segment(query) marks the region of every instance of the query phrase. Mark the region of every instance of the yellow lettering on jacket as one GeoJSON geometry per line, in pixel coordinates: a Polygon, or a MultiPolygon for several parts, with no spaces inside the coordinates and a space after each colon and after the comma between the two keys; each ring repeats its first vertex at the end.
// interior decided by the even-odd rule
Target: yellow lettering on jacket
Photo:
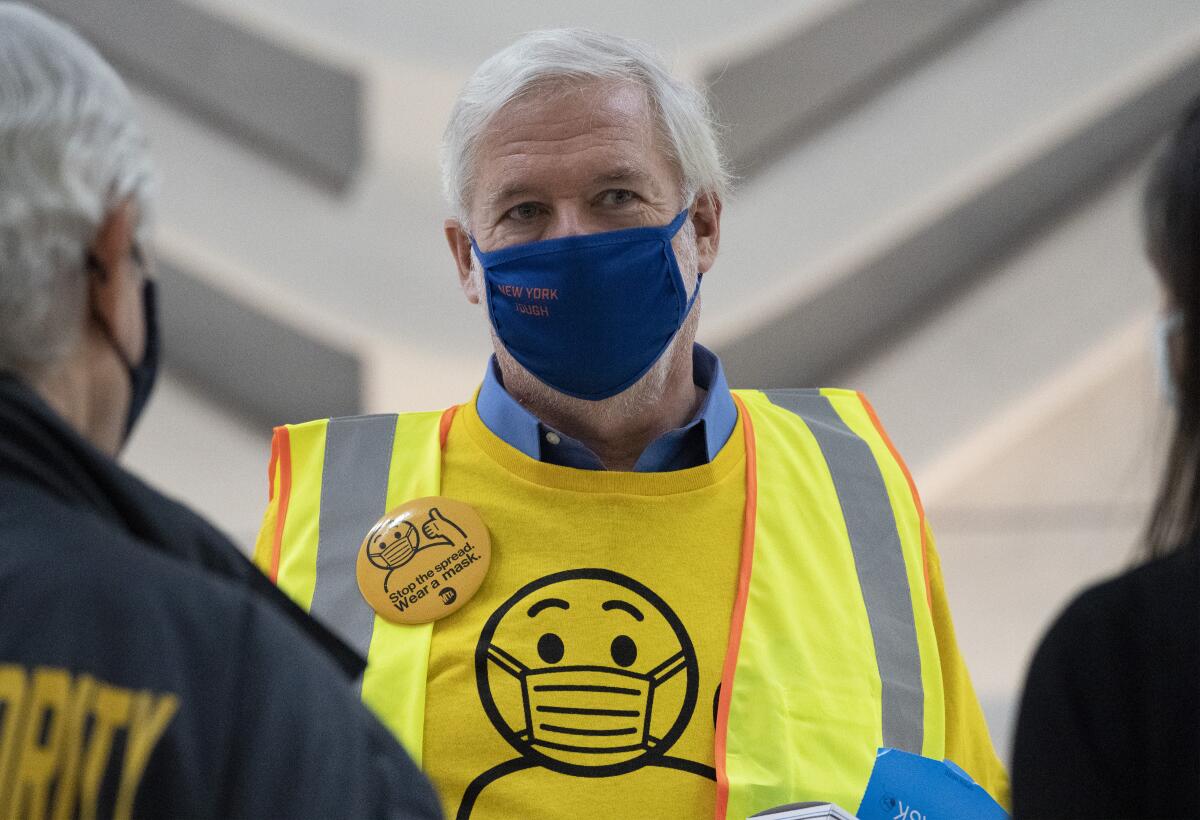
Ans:
{"type": "Polygon", "coordinates": [[[119,790],[114,812],[116,818],[126,818],[131,816],[135,794],[152,752],[178,709],[178,699],[171,695],[157,696],[144,690],[135,696],[133,704],[133,715],[126,747],[119,790]]]}
{"type": "MultiPolygon", "coordinates": [[[[59,783],[53,813],[54,820],[69,820],[73,817],[77,799],[80,769],[83,756],[82,743],[68,743],[62,762],[62,776],[59,783]]],[[[97,686],[95,679],[87,675],[81,675],[76,681],[70,705],[68,722],[65,730],[67,737],[82,737],[94,699],[97,686]]]]}
{"type": "Polygon", "coordinates": [[[73,676],[67,669],[41,666],[31,670],[16,664],[0,664],[0,815],[39,818],[97,817],[101,789],[110,771],[120,776],[113,817],[128,818],[151,754],[177,712],[180,699],[174,694],[131,690],[101,682],[88,675],[73,676]],[[124,736],[124,754],[120,760],[112,756],[118,737],[124,736]]]}
{"type": "Polygon", "coordinates": [[[9,817],[13,815],[11,803],[15,797],[15,789],[10,786],[10,773],[14,771],[13,761],[16,754],[16,746],[23,727],[27,689],[27,675],[23,667],[0,665],[0,709],[3,715],[3,723],[0,723],[0,817],[9,817]]]}

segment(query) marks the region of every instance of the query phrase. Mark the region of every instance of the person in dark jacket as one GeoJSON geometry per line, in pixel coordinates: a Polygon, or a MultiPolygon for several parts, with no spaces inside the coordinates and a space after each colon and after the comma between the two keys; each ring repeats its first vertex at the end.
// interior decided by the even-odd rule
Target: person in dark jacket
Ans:
{"type": "Polygon", "coordinates": [[[1153,167],[1144,202],[1147,248],[1165,290],[1165,310],[1159,324],[1161,369],[1175,410],[1175,431],[1162,484],[1146,535],[1147,563],[1083,593],[1059,618],[1042,641],[1029,671],[1016,732],[1012,772],[1014,815],[1018,818],[1200,818],[1200,358],[1200,111],[1197,107],[1184,120],[1153,167]]]}
{"type": "Polygon", "coordinates": [[[0,817],[441,817],[432,788],[386,729],[360,703],[354,685],[365,662],[284,597],[216,529],[123,470],[114,460],[149,397],[157,358],[154,288],[139,248],[150,201],[148,152],[127,91],[112,69],[78,36],[26,6],[0,2],[0,817]]]}

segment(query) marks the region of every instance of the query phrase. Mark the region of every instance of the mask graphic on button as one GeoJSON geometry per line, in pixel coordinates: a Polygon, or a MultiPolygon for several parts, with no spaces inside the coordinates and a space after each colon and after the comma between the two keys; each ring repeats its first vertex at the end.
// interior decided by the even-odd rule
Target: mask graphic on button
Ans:
{"type": "Polygon", "coordinates": [[[662,356],[694,307],[699,291],[699,280],[689,296],[671,242],[689,216],[685,208],[668,225],[631,228],[594,234],[569,236],[522,244],[484,252],[470,239],[484,273],[488,311],[492,326],[510,354],[539,380],[561,393],[587,400],[601,400],[620,393],[638,381],[662,356]]]}
{"type": "Polygon", "coordinates": [[[433,507],[428,512],[426,520],[422,522],[420,528],[410,520],[404,519],[396,520],[391,528],[378,527],[373,530],[367,542],[367,555],[371,563],[380,569],[389,570],[398,569],[412,560],[419,551],[438,546],[455,547],[467,543],[466,533],[456,524],[444,516],[438,507],[433,507]]]}
{"type": "Polygon", "coordinates": [[[457,817],[466,819],[486,786],[518,770],[539,767],[574,776],[591,778],[619,776],[647,766],[675,769],[713,780],[712,767],[667,755],[689,724],[697,702],[699,671],[694,646],[680,619],[657,594],[633,579],[606,569],[575,569],[546,576],[519,589],[488,618],[475,649],[475,673],[482,706],[496,729],[520,756],[478,775],[465,792],[457,817]]]}
{"type": "Polygon", "coordinates": [[[355,574],[362,597],[383,618],[397,624],[420,624],[449,616],[466,604],[478,589],[487,573],[490,562],[491,544],[487,527],[474,509],[459,500],[442,497],[425,497],[411,500],[395,508],[378,520],[365,537],[356,557],[355,574]]]}

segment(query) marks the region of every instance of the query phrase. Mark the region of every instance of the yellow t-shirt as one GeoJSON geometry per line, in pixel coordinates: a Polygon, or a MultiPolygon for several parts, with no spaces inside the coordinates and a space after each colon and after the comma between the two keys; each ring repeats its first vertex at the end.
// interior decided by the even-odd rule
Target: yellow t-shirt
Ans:
{"type": "Polygon", "coordinates": [[[713,751],[715,700],[724,662],[738,570],[744,495],[745,453],[740,425],[711,464],[668,473],[599,472],[559,467],[531,459],[492,435],[469,404],[460,410],[450,431],[444,457],[442,495],[471,502],[487,523],[494,544],[490,572],[470,606],[434,625],[428,680],[423,764],[440,792],[448,818],[556,818],[572,815],[631,818],[711,817],[715,792],[713,751]],[[471,789],[473,811],[459,814],[465,792],[471,789]],[[664,754],[651,766],[641,766],[650,750],[664,754]]]}

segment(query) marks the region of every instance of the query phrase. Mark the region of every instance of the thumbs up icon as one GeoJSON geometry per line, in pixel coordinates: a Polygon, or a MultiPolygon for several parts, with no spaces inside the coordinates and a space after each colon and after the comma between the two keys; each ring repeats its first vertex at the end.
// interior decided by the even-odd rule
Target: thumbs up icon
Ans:
{"type": "Polygon", "coordinates": [[[465,545],[467,538],[466,533],[456,524],[442,514],[438,508],[434,507],[430,510],[428,518],[421,526],[421,531],[425,539],[422,549],[434,546],[447,546],[458,548],[465,545]]]}

